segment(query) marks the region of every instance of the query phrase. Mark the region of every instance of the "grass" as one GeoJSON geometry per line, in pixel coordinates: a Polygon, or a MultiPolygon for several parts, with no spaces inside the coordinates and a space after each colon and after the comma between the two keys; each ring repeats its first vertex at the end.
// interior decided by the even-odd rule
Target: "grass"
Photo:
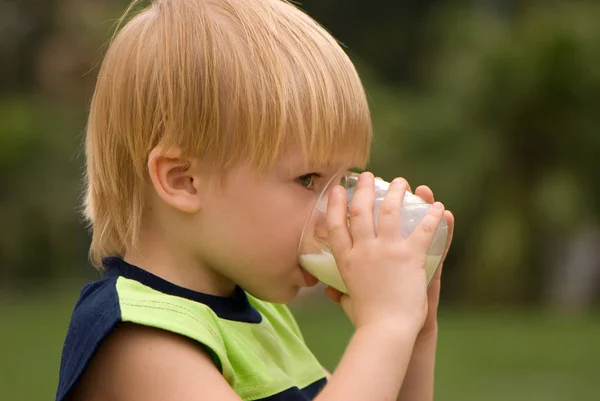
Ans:
{"type": "MultiPolygon", "coordinates": [[[[449,309],[443,309],[440,313],[440,337],[438,349],[436,381],[436,401],[538,401],[590,401],[600,399],[600,382],[597,371],[600,366],[600,315],[567,319],[531,312],[489,312],[449,309]]],[[[71,311],[78,294],[73,291],[59,291],[51,294],[39,295],[26,301],[3,302],[0,308],[0,400],[23,401],[49,400],[53,398],[56,387],[61,348],[71,311]]],[[[351,336],[352,328],[340,311],[333,306],[318,304],[318,307],[298,309],[297,316],[308,343],[325,366],[332,371],[351,336]]]]}
{"type": "MultiPolygon", "coordinates": [[[[538,401],[583,401],[600,399],[600,382],[597,377],[600,364],[600,316],[591,316],[567,319],[534,312],[494,312],[486,313],[466,310],[444,309],[440,311],[440,329],[436,370],[436,401],[538,401]]],[[[339,311],[326,307],[318,311],[303,312],[298,315],[298,319],[305,332],[306,340],[328,369],[333,369],[351,335],[351,329],[339,311]]]]}

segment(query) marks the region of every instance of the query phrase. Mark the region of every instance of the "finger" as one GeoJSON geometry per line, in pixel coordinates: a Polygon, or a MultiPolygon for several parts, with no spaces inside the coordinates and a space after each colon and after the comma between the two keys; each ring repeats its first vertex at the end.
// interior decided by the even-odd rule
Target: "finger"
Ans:
{"type": "Polygon", "coordinates": [[[381,204],[378,219],[378,237],[401,238],[401,209],[404,197],[408,187],[408,183],[403,178],[396,178],[391,184],[381,204]]]}
{"type": "MultiPolygon", "coordinates": [[[[411,193],[412,193],[412,190],[409,183],[407,181],[407,191],[411,193]]],[[[374,178],[379,180],[386,181],[382,179],[384,178],[378,177],[374,178]]],[[[401,177],[396,177],[399,178],[401,177]]]]}
{"type": "Polygon", "coordinates": [[[444,214],[444,205],[440,202],[435,202],[429,209],[427,213],[420,223],[409,237],[408,240],[412,242],[412,245],[423,252],[427,252],[430,247],[436,232],[440,224],[444,214]]]}
{"type": "Polygon", "coordinates": [[[332,301],[337,304],[340,304],[340,300],[341,298],[344,294],[332,287],[327,286],[325,289],[325,295],[332,301]]]}
{"type": "Polygon", "coordinates": [[[441,279],[443,267],[443,264],[440,265],[433,277],[427,290],[428,308],[428,314],[433,312],[434,314],[437,309],[439,304],[441,287],[441,279]]]}
{"type": "Polygon", "coordinates": [[[441,258],[442,262],[443,263],[446,257],[453,239],[454,223],[454,217],[451,211],[446,210],[443,216],[448,226],[448,237],[445,250],[442,259],[441,258]]]}
{"type": "Polygon", "coordinates": [[[350,211],[349,215],[350,221],[350,232],[354,242],[364,239],[371,239],[375,237],[374,219],[373,215],[374,193],[374,177],[370,172],[365,172],[360,175],[350,207],[350,211]]]}
{"type": "Polygon", "coordinates": [[[434,293],[438,292],[439,294],[439,289],[440,285],[442,272],[443,268],[443,264],[441,261],[440,264],[430,282],[428,293],[431,297],[432,293],[434,293]]]}
{"type": "Polygon", "coordinates": [[[352,240],[348,228],[347,206],[346,193],[344,189],[340,186],[334,186],[329,195],[326,219],[327,227],[327,239],[335,257],[339,263],[339,258],[343,258],[349,252],[352,247],[352,240]]]}
{"type": "Polygon", "coordinates": [[[432,191],[428,186],[423,185],[416,188],[415,194],[426,202],[430,204],[433,204],[435,200],[434,195],[432,191]]]}

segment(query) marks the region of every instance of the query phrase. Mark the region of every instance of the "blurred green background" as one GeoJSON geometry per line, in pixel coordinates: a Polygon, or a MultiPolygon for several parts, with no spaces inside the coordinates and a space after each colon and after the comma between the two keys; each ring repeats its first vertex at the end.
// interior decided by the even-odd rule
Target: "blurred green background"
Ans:
{"type": "MultiPolygon", "coordinates": [[[[546,400],[551,401],[600,400],[600,382],[596,377],[600,362],[600,211],[600,135],[600,1],[468,0],[373,1],[347,0],[306,0],[300,5],[325,26],[343,43],[358,67],[370,97],[376,135],[369,169],[388,180],[401,174],[414,186],[426,183],[456,216],[455,241],[444,269],[436,391],[436,400],[546,400]]],[[[81,152],[87,109],[105,44],[127,1],[117,0],[0,0],[0,221],[4,229],[0,231],[0,400],[52,400],[57,382],[59,359],[69,317],[83,282],[97,276],[87,262],[88,233],[78,214],[84,161],[81,152]]],[[[332,371],[351,335],[351,328],[341,312],[317,293],[307,293],[293,305],[310,346],[332,371]]]]}

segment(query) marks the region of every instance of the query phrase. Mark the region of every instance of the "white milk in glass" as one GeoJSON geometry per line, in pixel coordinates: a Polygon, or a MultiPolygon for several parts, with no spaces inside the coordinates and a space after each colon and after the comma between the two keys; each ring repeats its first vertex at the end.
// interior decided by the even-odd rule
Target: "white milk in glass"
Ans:
{"type": "MultiPolygon", "coordinates": [[[[323,253],[319,254],[308,254],[300,255],[300,265],[308,272],[324,283],[337,289],[342,292],[347,293],[347,289],[341,277],[334,258],[331,253],[323,253]]],[[[428,285],[431,280],[441,261],[441,255],[428,255],[426,261],[425,268],[428,285]]]]}

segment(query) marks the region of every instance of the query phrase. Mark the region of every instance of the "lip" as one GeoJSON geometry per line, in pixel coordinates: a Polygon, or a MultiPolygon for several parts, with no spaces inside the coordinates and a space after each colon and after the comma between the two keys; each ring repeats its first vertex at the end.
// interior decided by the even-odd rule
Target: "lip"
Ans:
{"type": "Polygon", "coordinates": [[[303,274],[306,287],[312,287],[316,285],[319,281],[318,279],[309,273],[303,268],[300,265],[299,267],[303,274]]]}

